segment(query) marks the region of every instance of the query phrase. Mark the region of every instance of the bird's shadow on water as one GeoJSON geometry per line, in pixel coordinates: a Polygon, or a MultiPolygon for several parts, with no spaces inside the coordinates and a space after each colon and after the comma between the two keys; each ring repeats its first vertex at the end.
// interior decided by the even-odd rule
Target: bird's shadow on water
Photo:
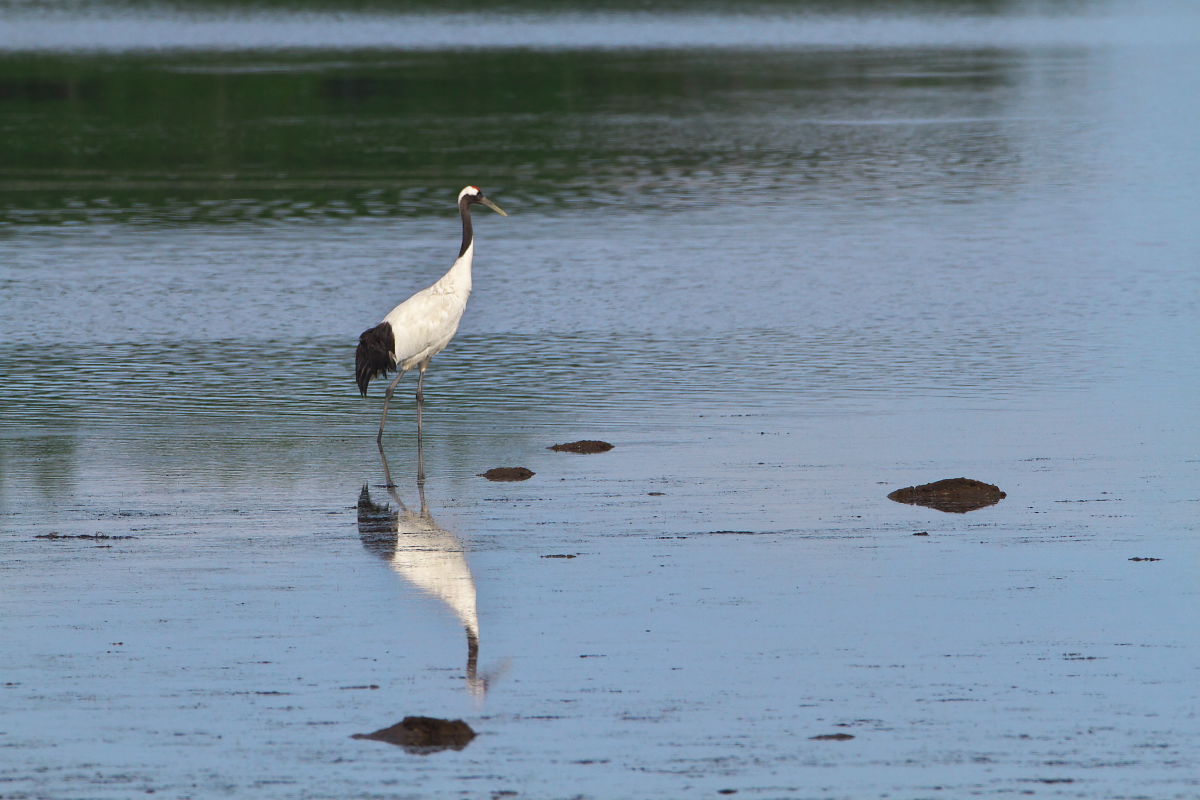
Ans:
{"type": "MultiPolygon", "coordinates": [[[[466,680],[469,693],[480,703],[485,698],[489,685],[504,668],[491,675],[481,675],[478,670],[480,635],[476,585],[467,557],[467,547],[456,534],[438,525],[428,507],[425,491],[423,469],[419,469],[417,483],[419,510],[414,510],[405,504],[392,480],[386,455],[380,446],[380,455],[386,481],[384,488],[396,507],[374,502],[368,483],[363,485],[357,500],[357,517],[360,540],[366,550],[387,562],[398,575],[423,593],[441,600],[463,625],[467,640],[466,680]]],[[[418,464],[423,463],[418,443],[418,464]]]]}

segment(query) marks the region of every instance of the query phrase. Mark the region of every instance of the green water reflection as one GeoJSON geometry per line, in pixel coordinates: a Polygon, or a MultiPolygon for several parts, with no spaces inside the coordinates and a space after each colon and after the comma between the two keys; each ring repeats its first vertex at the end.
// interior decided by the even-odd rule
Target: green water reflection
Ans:
{"type": "MultiPolygon", "coordinates": [[[[813,177],[879,143],[865,125],[894,117],[988,125],[1012,80],[1012,60],[988,52],[908,53],[898,63],[895,53],[722,52],[720,59],[702,52],[638,51],[633,52],[500,50],[460,53],[345,52],[322,54],[9,55],[0,59],[0,133],[7,144],[0,159],[1,221],[49,223],[98,220],[171,221],[422,213],[445,206],[443,188],[477,181],[530,205],[581,200],[639,205],[656,200],[656,183],[673,180],[672,202],[710,191],[770,191],[775,180],[806,173],[813,177]]],[[[952,144],[941,157],[982,170],[1006,158],[1004,141],[993,138],[994,147],[968,154],[952,144]]],[[[918,147],[938,149],[939,131],[926,128],[918,147]]]]}

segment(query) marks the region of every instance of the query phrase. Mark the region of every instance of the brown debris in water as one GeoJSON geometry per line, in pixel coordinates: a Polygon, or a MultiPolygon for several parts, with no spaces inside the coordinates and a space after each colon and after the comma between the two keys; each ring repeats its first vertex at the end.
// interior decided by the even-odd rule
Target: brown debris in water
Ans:
{"type": "Polygon", "coordinates": [[[56,532],[51,533],[36,535],[35,539],[62,540],[72,539],[79,540],[124,540],[138,538],[131,535],[111,535],[98,533],[94,534],[60,534],[56,532]]]}
{"type": "Polygon", "coordinates": [[[598,440],[581,440],[573,442],[553,445],[548,448],[555,451],[587,454],[605,452],[612,449],[615,446],[610,443],[598,440]]]}
{"type": "Polygon", "coordinates": [[[994,505],[1007,495],[996,486],[972,479],[962,478],[952,478],[918,486],[912,486],[894,491],[887,495],[889,499],[897,502],[928,507],[945,512],[963,513],[994,505]]]}
{"type": "Polygon", "coordinates": [[[537,474],[525,467],[497,467],[480,474],[480,476],[492,481],[525,481],[537,474]]]}
{"type": "Polygon", "coordinates": [[[419,716],[410,716],[404,718],[400,723],[368,734],[355,734],[351,738],[381,741],[400,746],[410,753],[421,754],[428,754],[448,749],[463,750],[477,734],[463,720],[448,720],[419,716]]]}

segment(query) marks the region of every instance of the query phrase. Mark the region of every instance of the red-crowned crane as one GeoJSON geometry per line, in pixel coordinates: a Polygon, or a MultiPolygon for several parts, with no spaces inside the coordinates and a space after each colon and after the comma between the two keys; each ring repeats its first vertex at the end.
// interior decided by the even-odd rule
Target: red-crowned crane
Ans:
{"type": "Polygon", "coordinates": [[[434,284],[416,293],[390,311],[380,323],[362,333],[356,351],[356,380],[361,393],[365,398],[370,380],[379,374],[385,376],[392,370],[399,371],[387,388],[377,439],[381,446],[389,404],[397,384],[406,372],[417,366],[420,370],[416,392],[418,439],[422,432],[424,376],[432,357],[444,349],[456,333],[472,288],[472,268],[474,245],[470,206],[480,203],[505,217],[507,213],[485,196],[479,187],[471,185],[462,189],[457,198],[462,224],[462,241],[457,259],[447,272],[434,284]]]}

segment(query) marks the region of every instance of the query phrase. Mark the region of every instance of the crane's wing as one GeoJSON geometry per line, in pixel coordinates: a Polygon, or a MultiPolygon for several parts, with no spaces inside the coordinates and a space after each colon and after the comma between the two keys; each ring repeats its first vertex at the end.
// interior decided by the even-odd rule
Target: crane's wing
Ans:
{"type": "Polygon", "coordinates": [[[463,292],[451,292],[443,290],[437,284],[417,293],[391,311],[385,318],[384,323],[390,325],[395,341],[393,352],[396,366],[402,369],[409,369],[441,351],[455,335],[466,306],[467,294],[463,292]]]}

